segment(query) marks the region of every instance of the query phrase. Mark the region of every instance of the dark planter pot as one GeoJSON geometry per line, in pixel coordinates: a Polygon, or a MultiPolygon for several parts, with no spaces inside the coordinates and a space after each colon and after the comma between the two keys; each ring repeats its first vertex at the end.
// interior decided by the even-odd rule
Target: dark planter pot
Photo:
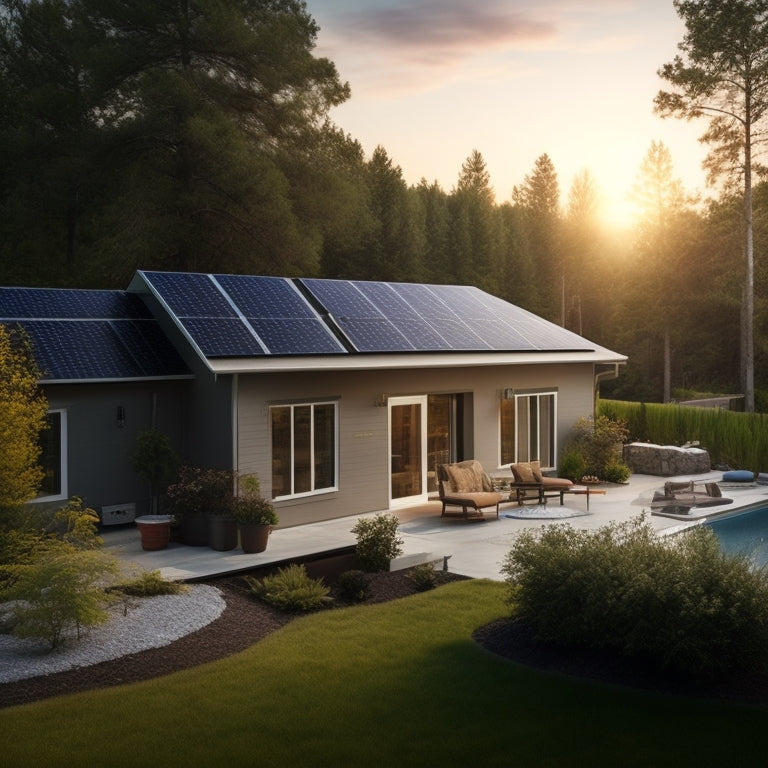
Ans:
{"type": "Polygon", "coordinates": [[[217,551],[228,551],[236,548],[238,541],[238,537],[237,524],[234,518],[223,515],[211,515],[208,519],[208,525],[209,541],[211,548],[217,551]]]}
{"type": "Polygon", "coordinates": [[[194,514],[183,514],[180,525],[182,543],[189,546],[207,546],[209,541],[208,518],[203,514],[196,513],[194,514]]]}
{"type": "Polygon", "coordinates": [[[257,553],[262,552],[266,549],[271,528],[271,525],[239,525],[240,539],[242,549],[244,553],[257,553]]]}
{"type": "Polygon", "coordinates": [[[172,519],[170,515],[146,515],[136,518],[135,522],[139,530],[141,539],[142,549],[151,551],[155,550],[159,550],[167,548],[170,538],[170,531],[172,519]]]}

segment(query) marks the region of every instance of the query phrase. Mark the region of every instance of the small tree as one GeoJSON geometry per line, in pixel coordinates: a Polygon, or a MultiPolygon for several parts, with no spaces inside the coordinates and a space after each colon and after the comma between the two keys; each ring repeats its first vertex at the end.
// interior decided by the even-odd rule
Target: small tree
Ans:
{"type": "Polygon", "coordinates": [[[38,463],[40,455],[39,434],[46,428],[47,402],[38,385],[39,372],[33,358],[29,340],[22,332],[0,325],[0,445],[0,508],[7,509],[17,507],[34,498],[43,480],[43,472],[38,463]]]}
{"type": "Polygon", "coordinates": [[[179,459],[166,435],[156,429],[149,429],[140,432],[137,437],[136,448],[132,457],[133,468],[138,476],[148,481],[150,485],[151,503],[151,510],[153,514],[159,511],[159,497],[167,484],[174,478],[179,467],[179,459]]]}
{"type": "Polygon", "coordinates": [[[380,513],[371,518],[359,518],[352,531],[357,537],[356,555],[364,571],[375,572],[389,570],[391,560],[402,554],[402,539],[398,537],[397,530],[399,523],[398,518],[392,514],[380,513]]]}
{"type": "Polygon", "coordinates": [[[592,475],[608,481],[623,481],[629,476],[630,470],[622,461],[621,453],[622,445],[627,440],[628,432],[624,422],[612,420],[605,416],[599,416],[595,419],[587,418],[580,418],[574,426],[572,434],[566,447],[568,454],[579,454],[583,459],[586,474],[592,475]]]}

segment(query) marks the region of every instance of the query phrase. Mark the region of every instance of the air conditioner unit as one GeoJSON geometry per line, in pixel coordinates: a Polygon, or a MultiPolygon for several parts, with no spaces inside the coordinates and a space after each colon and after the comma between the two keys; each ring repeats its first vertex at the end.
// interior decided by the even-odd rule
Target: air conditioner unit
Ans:
{"type": "Polygon", "coordinates": [[[102,525],[115,525],[129,523],[133,522],[136,517],[136,503],[126,503],[101,507],[101,521],[102,525]]]}

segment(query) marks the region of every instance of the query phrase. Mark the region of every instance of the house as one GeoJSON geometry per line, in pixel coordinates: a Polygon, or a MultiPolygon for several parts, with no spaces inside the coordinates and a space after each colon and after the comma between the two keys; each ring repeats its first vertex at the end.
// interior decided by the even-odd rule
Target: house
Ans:
{"type": "Polygon", "coordinates": [[[474,457],[490,468],[514,461],[539,459],[544,467],[556,468],[559,446],[578,417],[593,415],[595,390],[601,378],[614,377],[626,358],[474,287],[337,280],[137,271],[126,291],[106,291],[0,288],[0,324],[24,326],[31,339],[50,406],[51,429],[45,433],[43,501],[58,501],[75,493],[100,512],[104,523],[123,522],[149,510],[150,488],[133,473],[130,460],[138,432],[153,427],[167,434],[181,456],[198,465],[232,468],[259,476],[263,495],[274,499],[283,527],[423,502],[435,488],[435,464],[474,457]]]}

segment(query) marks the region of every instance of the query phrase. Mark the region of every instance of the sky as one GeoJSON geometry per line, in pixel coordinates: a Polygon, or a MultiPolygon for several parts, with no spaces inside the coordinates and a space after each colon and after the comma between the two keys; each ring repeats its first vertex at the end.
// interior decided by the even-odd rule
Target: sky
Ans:
{"type": "Polygon", "coordinates": [[[522,184],[540,155],[548,154],[557,172],[563,206],[575,175],[587,169],[597,183],[605,206],[606,219],[625,225],[632,207],[627,198],[652,141],[663,142],[671,154],[675,175],[689,192],[707,192],[701,164],[706,151],[698,140],[707,123],[654,116],[653,96],[668,86],[656,72],[675,57],[685,30],[670,0],[356,0],[307,0],[307,9],[320,27],[315,54],[330,58],[351,88],[351,99],[330,113],[335,123],[362,144],[367,159],[380,144],[409,184],[437,181],[447,193],[455,187],[462,165],[474,149],[482,153],[499,203],[510,200],[513,187],[522,184]]]}

